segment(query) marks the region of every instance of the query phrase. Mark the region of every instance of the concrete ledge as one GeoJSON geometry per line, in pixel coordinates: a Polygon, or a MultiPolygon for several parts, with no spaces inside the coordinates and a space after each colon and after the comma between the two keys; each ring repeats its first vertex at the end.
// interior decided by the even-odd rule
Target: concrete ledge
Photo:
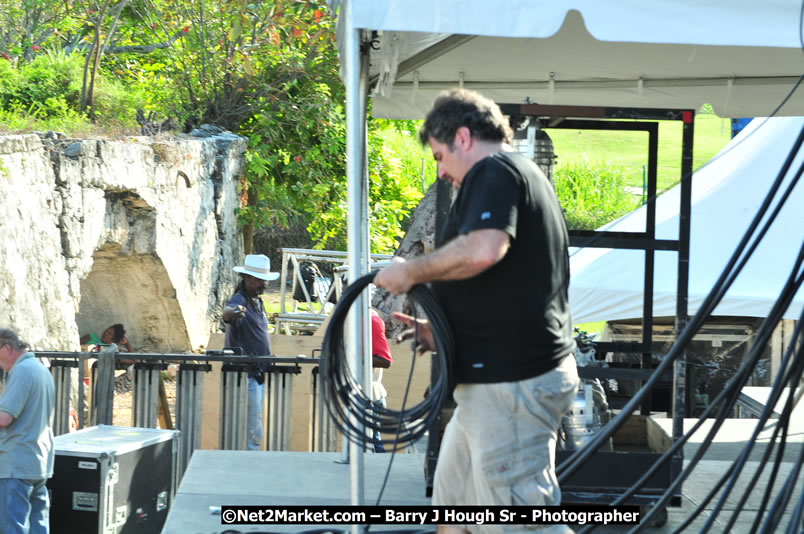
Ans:
{"type": "MultiPolygon", "coordinates": [[[[743,449],[748,443],[758,423],[758,419],[726,419],[715,436],[715,440],[704,455],[705,460],[733,461],[738,458],[743,449]]],[[[799,457],[804,438],[804,420],[791,420],[790,429],[784,454],[784,462],[794,462],[799,457]]],[[[760,432],[750,453],[749,460],[758,461],[764,452],[779,421],[774,419],[769,421],[760,432]]],[[[707,419],[684,446],[684,458],[691,458],[702,444],[713,427],[714,419],[707,419]]],[[[672,419],[651,417],[652,425],[655,425],[653,435],[655,440],[664,441],[667,445],[671,444],[672,428],[672,419]]],[[[697,423],[698,419],[685,419],[683,428],[686,434],[697,423]]]]}

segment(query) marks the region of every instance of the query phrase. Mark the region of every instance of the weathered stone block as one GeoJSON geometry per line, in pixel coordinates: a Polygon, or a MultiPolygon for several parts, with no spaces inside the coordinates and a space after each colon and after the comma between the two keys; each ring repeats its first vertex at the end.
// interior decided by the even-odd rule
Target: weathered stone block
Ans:
{"type": "Polygon", "coordinates": [[[77,350],[79,334],[99,333],[108,325],[119,321],[126,325],[128,339],[136,350],[183,351],[206,343],[211,331],[218,329],[220,309],[236,283],[232,267],[242,260],[243,247],[234,216],[239,203],[238,185],[247,141],[227,132],[217,134],[207,128],[208,139],[139,137],[122,140],[62,140],[57,136],[46,136],[45,145],[38,135],[0,137],[0,207],[7,216],[0,219],[0,324],[14,324],[35,347],[57,350],[77,350]]]}

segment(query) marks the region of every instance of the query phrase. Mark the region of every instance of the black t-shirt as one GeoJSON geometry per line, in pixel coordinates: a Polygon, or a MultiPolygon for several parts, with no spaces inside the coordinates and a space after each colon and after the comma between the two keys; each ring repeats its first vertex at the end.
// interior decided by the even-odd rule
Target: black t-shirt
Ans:
{"type": "Polygon", "coordinates": [[[459,235],[482,229],[498,229],[510,234],[511,246],[501,261],[477,276],[466,280],[436,282],[432,285],[455,336],[454,378],[457,383],[489,383],[521,380],[542,374],[556,367],[575,347],[568,303],[569,267],[567,227],[561,209],[551,184],[534,162],[516,153],[498,153],[475,164],[465,176],[440,237],[444,243],[459,235]]]}

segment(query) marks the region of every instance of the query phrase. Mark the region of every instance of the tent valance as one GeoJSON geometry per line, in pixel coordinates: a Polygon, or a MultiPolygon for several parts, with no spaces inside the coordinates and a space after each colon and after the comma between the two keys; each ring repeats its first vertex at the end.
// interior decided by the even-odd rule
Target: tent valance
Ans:
{"type": "MultiPolygon", "coordinates": [[[[543,0],[351,0],[354,27],[377,32],[377,42],[371,56],[370,76],[376,84],[372,113],[387,118],[421,118],[440,90],[460,85],[480,91],[500,103],[518,103],[695,109],[708,102],[720,116],[768,116],[789,92],[804,71],[804,61],[799,34],[800,3],[789,0],[762,2],[727,0],[708,2],[677,0],[600,2],[589,0],[566,2],[543,0]]],[[[804,92],[799,91],[779,113],[786,115],[804,115],[804,92]]]]}

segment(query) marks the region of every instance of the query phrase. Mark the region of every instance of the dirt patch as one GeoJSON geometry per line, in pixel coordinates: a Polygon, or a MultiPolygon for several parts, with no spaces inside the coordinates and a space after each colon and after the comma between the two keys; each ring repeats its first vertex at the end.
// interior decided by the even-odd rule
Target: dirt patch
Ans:
{"type": "MultiPolygon", "coordinates": [[[[130,387],[126,389],[118,387],[119,377],[116,380],[113,413],[113,424],[116,426],[123,426],[128,427],[132,426],[133,420],[133,392],[130,387]]],[[[165,378],[163,374],[166,393],[170,409],[171,421],[175,428],[176,384],[176,380],[165,378]]]]}

